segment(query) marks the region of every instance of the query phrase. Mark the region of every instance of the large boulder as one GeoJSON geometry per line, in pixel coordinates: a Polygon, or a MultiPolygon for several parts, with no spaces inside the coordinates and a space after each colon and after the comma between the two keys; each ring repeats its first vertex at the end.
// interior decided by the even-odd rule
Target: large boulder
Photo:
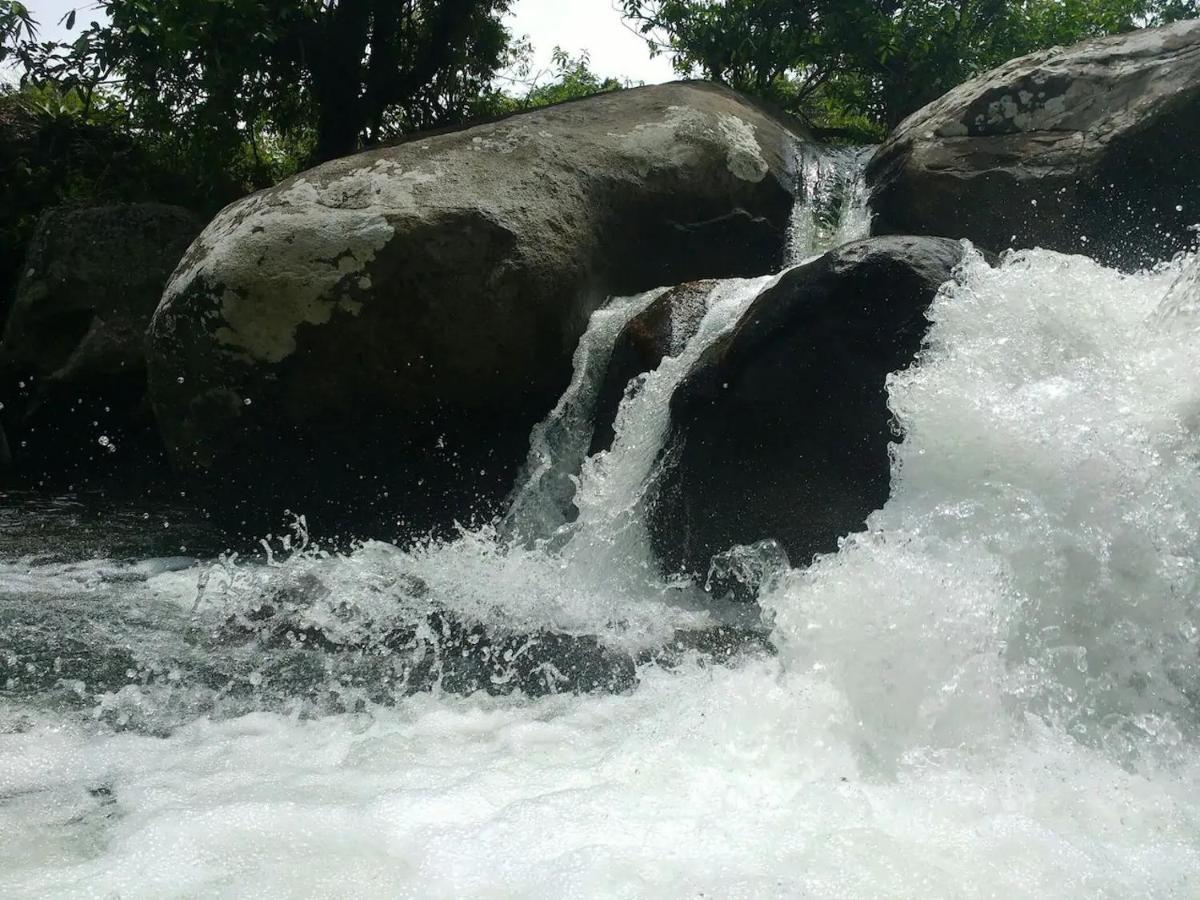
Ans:
{"type": "Polygon", "coordinates": [[[18,462],[38,474],[57,474],[70,479],[95,467],[110,467],[124,448],[126,457],[141,457],[125,443],[158,442],[146,399],[145,333],[168,278],[204,224],[193,213],[179,207],[157,204],[125,204],[90,208],[60,208],[44,213],[31,242],[0,346],[0,362],[5,372],[5,414],[18,462]]]}
{"type": "Polygon", "coordinates": [[[777,541],[793,564],[807,564],[814,554],[836,550],[838,538],[861,528],[868,515],[886,502],[890,487],[889,443],[894,439],[885,388],[886,376],[909,365],[925,339],[927,307],[964,257],[962,244],[947,239],[887,237],[854,242],[788,271],[755,298],[736,325],[707,349],[677,388],[671,402],[671,452],[649,520],[652,542],[667,571],[705,576],[714,557],[732,548],[777,541]]]}
{"type": "Polygon", "coordinates": [[[1200,21],[1187,21],[1160,28],[1043,51],[1015,60],[963,84],[903,122],[873,158],[868,170],[876,233],[927,234],[965,238],[990,249],[1037,246],[1082,254],[1132,270],[1170,257],[1195,242],[1190,227],[1200,221],[1200,171],[1196,149],[1200,144],[1200,21]]]}
{"type": "Polygon", "coordinates": [[[226,208],[194,244],[167,288],[151,328],[150,381],[153,403],[168,447],[177,465],[253,503],[346,513],[354,518],[395,509],[409,530],[443,526],[495,508],[525,457],[530,428],[549,411],[569,380],[571,356],[590,314],[608,297],[704,277],[770,272],[782,263],[792,199],[795,133],[738,95],[712,84],[678,83],[602,95],[447,134],[425,137],[326,164],[226,208]]]}

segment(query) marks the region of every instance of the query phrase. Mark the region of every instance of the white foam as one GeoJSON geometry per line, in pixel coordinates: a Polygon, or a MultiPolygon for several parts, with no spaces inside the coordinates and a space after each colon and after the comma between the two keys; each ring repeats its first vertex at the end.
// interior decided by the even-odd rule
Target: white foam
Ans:
{"type": "MultiPolygon", "coordinates": [[[[890,403],[908,438],[896,453],[893,499],[838,551],[776,581],[765,600],[781,655],[725,668],[697,661],[671,673],[644,666],[630,695],[527,699],[417,695],[392,708],[311,720],[262,711],[216,722],[200,718],[159,737],[123,732],[27,704],[0,707],[0,894],[7,896],[425,896],[1192,897],[1200,890],[1200,644],[1200,381],[1200,344],[1190,316],[1159,309],[1183,265],[1126,277],[1081,258],[1037,251],[1012,256],[997,270],[975,258],[933,306],[929,346],[918,366],[891,379],[890,403]]],[[[578,481],[579,518],[557,540],[516,547],[485,531],[409,552],[372,544],[347,557],[299,556],[279,567],[221,569],[251,595],[272,580],[314,573],[369,615],[390,609],[386,586],[415,575],[435,593],[506,622],[601,631],[631,647],[657,639],[693,614],[650,574],[638,506],[659,461],[670,391],[688,357],[730,320],[749,291],[715,302],[699,342],[637,385],[621,410],[614,450],[585,464],[578,481]]],[[[130,604],[151,588],[185,607],[198,569],[113,582],[130,604]]],[[[179,695],[144,694],[120,702],[179,703],[179,695]]],[[[225,603],[229,592],[215,582],[205,602],[225,603]]]]}
{"type": "Polygon", "coordinates": [[[1058,731],[1037,727],[1004,748],[915,759],[893,778],[863,771],[851,739],[853,712],[829,685],[763,662],[736,669],[691,669],[675,676],[652,672],[632,696],[518,702],[421,696],[395,712],[301,722],[262,713],[220,723],[196,722],[165,740],[133,735],[98,737],[74,726],[48,725],[0,737],[4,760],[0,817],[0,889],[8,896],[560,896],[899,897],[1188,896],[1196,886],[1198,770],[1194,764],[1149,776],[1131,773],[1058,731]],[[89,795],[104,786],[112,796],[89,795]]]}

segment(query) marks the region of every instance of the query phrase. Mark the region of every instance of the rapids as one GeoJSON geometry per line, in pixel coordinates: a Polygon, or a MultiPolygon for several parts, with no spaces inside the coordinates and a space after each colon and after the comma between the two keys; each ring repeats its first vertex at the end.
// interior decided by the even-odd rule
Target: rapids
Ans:
{"type": "MultiPolygon", "coordinates": [[[[891,377],[889,399],[903,440],[894,447],[892,499],[835,553],[762,579],[759,607],[716,603],[698,587],[661,578],[647,548],[642,516],[664,458],[668,398],[689,364],[771,279],[723,282],[708,295],[702,329],[688,346],[627,389],[611,451],[586,459],[594,398],[618,329],[655,295],[617,300],[598,313],[576,356],[576,376],[556,410],[532,435],[529,461],[506,519],[447,541],[323,550],[300,518],[289,533],[264,540],[259,555],[227,553],[184,510],[134,509],[89,515],[77,501],[33,502],[0,522],[0,897],[239,896],[1196,897],[1200,892],[1200,301],[1193,259],[1126,276],[1081,257],[1034,250],[1007,254],[995,269],[973,252],[932,306],[929,340],[915,367],[891,377]],[[431,606],[500,633],[588,636],[636,661],[636,682],[611,693],[460,692],[438,677],[425,690],[376,637],[422,617],[431,606]],[[228,622],[252,623],[266,601],[302,606],[292,629],[273,643],[220,638],[228,622]],[[655,650],[720,624],[757,639],[722,655],[684,643],[666,660],[655,650]]],[[[416,627],[421,653],[465,653],[416,627]]],[[[821,240],[794,228],[794,258],[819,250],[821,240]]]]}

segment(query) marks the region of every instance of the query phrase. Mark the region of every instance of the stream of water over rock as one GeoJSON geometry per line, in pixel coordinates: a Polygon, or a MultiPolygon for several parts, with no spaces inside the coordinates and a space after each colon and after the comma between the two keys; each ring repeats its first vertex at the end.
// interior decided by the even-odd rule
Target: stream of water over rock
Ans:
{"type": "MultiPolygon", "coordinates": [[[[699,586],[662,579],[648,549],[642,514],[661,462],[671,391],[692,361],[771,279],[723,282],[706,295],[703,326],[684,350],[629,386],[611,450],[587,459],[594,396],[617,331],[656,295],[617,300],[596,314],[576,356],[576,376],[556,410],[532,435],[530,459],[507,519],[449,540],[400,548],[375,541],[335,554],[299,522],[252,557],[232,554],[185,508],[115,507],[78,498],[8,497],[0,536],[0,896],[248,896],[1193,897],[1200,893],[1200,324],[1191,260],[1128,276],[1081,258],[1033,250],[1007,255],[996,269],[972,253],[930,309],[931,332],[917,365],[889,380],[890,406],[905,436],[893,453],[893,497],[838,552],[763,579],[758,606],[714,604],[699,586]],[[557,640],[567,657],[583,648],[615,680],[560,692],[561,660],[522,670],[520,661],[557,640]],[[720,650],[697,637],[718,632],[720,650]]],[[[803,234],[792,243],[799,259],[821,247],[803,234]]]]}

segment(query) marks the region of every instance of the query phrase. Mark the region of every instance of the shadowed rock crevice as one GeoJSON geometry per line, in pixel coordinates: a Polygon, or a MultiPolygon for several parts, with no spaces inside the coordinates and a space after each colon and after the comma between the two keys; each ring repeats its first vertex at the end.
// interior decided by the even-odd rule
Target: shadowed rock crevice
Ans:
{"type": "Polygon", "coordinates": [[[202,225],[187,209],[159,204],[131,204],[89,208],[51,210],[44,215],[29,246],[21,279],[0,346],[0,418],[13,446],[14,477],[62,486],[87,484],[97,479],[144,475],[151,461],[163,465],[163,453],[146,397],[145,332],[170,274],[202,225]]]}

